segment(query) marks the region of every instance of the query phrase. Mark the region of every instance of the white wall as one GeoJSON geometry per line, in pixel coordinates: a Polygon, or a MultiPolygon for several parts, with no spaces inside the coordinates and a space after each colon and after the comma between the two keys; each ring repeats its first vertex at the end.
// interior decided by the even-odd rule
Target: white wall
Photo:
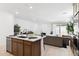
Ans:
{"type": "Polygon", "coordinates": [[[53,30],[52,28],[53,32],[53,34],[56,35],[61,35],[59,36],[63,35],[67,35],[67,33],[66,26],[60,26],[60,34],[59,31],[59,26],[56,25],[58,24],[53,24],[52,26],[53,30]]]}
{"type": "Polygon", "coordinates": [[[5,44],[6,44],[6,36],[11,35],[13,35],[13,29],[14,23],[14,19],[13,15],[10,14],[5,12],[0,12],[0,43],[5,44]]]}
{"type": "Polygon", "coordinates": [[[36,22],[38,23],[30,21],[17,18],[16,17],[15,24],[19,24],[21,27],[21,31],[23,31],[25,29],[30,30],[36,33],[36,34],[40,34],[42,32],[49,33],[51,29],[49,24],[47,24],[36,22]]]}
{"type": "Polygon", "coordinates": [[[47,34],[50,34],[51,30],[51,24],[41,23],[37,23],[38,28],[37,29],[39,33],[43,32],[47,34]]]}
{"type": "Polygon", "coordinates": [[[66,28],[66,26],[61,26],[61,35],[68,35],[66,28]]]}
{"type": "Polygon", "coordinates": [[[60,27],[56,26],[56,24],[53,24],[52,26],[53,30],[52,28],[53,32],[53,34],[56,35],[60,34],[59,33],[59,28],[60,27]]]}
{"type": "MultiPolygon", "coordinates": [[[[17,18],[16,17],[15,24],[19,24],[21,27],[21,31],[24,31],[22,30],[27,29],[29,32],[30,30],[37,34],[41,34],[39,33],[44,32],[47,34],[50,34],[51,30],[51,24],[43,23],[36,22],[38,23],[27,20],[25,20],[17,18]]],[[[67,35],[66,26],[60,26],[61,30],[61,33],[59,33],[59,26],[56,26],[56,24],[53,24],[52,28],[53,27],[52,31],[53,29],[53,34],[56,35],[67,35]]]]}
{"type": "Polygon", "coordinates": [[[21,31],[24,31],[22,30],[27,29],[27,31],[36,31],[37,24],[36,24],[32,22],[27,20],[19,19],[16,18],[15,23],[16,24],[17,24],[21,27],[21,31]]]}

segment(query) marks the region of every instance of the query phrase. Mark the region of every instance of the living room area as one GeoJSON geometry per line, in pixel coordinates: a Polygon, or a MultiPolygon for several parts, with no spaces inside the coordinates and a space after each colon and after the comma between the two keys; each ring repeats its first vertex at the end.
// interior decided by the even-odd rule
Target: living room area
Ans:
{"type": "Polygon", "coordinates": [[[78,38],[79,33],[78,30],[79,23],[78,25],[79,17],[78,19],[79,13],[79,4],[77,3],[0,3],[0,28],[1,26],[0,31],[0,56],[75,56],[73,55],[77,56],[79,55],[78,38]]]}

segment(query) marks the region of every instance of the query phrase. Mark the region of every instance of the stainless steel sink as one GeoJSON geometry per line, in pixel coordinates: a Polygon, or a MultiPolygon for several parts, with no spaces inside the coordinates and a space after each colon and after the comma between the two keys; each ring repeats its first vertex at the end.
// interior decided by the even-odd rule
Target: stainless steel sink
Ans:
{"type": "Polygon", "coordinates": [[[36,39],[38,37],[29,37],[29,39],[36,39]]]}
{"type": "Polygon", "coordinates": [[[20,38],[27,38],[27,36],[17,36],[20,38]]]}

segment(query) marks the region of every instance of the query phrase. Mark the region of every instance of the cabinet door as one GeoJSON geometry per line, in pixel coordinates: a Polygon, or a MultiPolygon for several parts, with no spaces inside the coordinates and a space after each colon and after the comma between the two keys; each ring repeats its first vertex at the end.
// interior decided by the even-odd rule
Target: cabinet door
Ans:
{"type": "Polygon", "coordinates": [[[23,56],[23,41],[22,40],[18,40],[17,45],[17,52],[18,56],[23,56]]]}
{"type": "Polygon", "coordinates": [[[23,40],[16,39],[12,39],[12,51],[13,55],[19,56],[23,56],[23,40]]]}
{"type": "Polygon", "coordinates": [[[12,42],[12,51],[13,55],[16,55],[17,57],[17,42],[13,41],[12,42]]]}
{"type": "Polygon", "coordinates": [[[40,56],[41,54],[41,41],[40,40],[33,43],[32,44],[32,56],[40,56]]]}
{"type": "Polygon", "coordinates": [[[24,56],[31,56],[32,55],[31,52],[31,46],[27,45],[24,45],[24,56]]]}

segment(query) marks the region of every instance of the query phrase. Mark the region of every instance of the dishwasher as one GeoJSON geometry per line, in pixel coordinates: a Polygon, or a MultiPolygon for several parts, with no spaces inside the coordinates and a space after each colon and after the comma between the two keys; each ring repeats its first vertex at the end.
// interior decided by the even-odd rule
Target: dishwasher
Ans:
{"type": "Polygon", "coordinates": [[[8,52],[12,52],[11,45],[11,37],[6,37],[6,51],[8,52]]]}

